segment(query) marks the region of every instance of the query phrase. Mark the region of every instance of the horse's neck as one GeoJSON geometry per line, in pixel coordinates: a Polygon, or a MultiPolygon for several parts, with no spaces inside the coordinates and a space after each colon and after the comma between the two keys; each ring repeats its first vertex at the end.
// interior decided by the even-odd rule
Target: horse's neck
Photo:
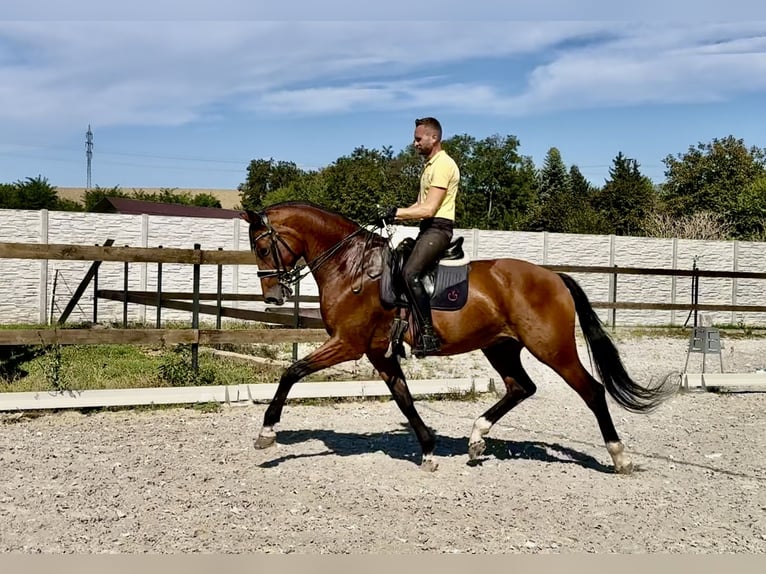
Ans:
{"type": "Polygon", "coordinates": [[[363,265],[365,255],[360,251],[364,248],[359,244],[365,242],[364,233],[349,237],[360,228],[350,226],[345,222],[334,222],[321,228],[308,232],[305,237],[305,245],[306,249],[305,258],[310,267],[320,292],[329,284],[337,285],[337,281],[343,282],[361,272],[359,265],[363,265]]]}
{"type": "MultiPolygon", "coordinates": [[[[296,222],[293,218],[290,225],[305,232],[303,237],[305,249],[304,258],[310,264],[318,259],[322,261],[321,265],[314,271],[315,278],[319,279],[316,272],[321,272],[325,269],[337,268],[337,254],[330,255],[325,259],[325,255],[335,248],[355,231],[345,221],[335,222],[331,221],[323,224],[318,224],[316,219],[308,218],[296,222]]],[[[340,248],[339,253],[343,252],[349,246],[353,245],[358,239],[353,237],[348,243],[340,248]]]]}
{"type": "Polygon", "coordinates": [[[309,231],[305,237],[305,246],[306,250],[305,257],[309,262],[321,257],[344,241],[354,231],[336,230],[329,230],[324,229],[316,232],[309,231]]]}

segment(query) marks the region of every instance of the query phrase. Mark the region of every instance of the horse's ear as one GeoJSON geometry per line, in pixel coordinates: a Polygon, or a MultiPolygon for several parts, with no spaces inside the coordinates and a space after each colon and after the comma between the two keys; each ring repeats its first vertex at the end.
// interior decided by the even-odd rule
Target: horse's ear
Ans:
{"type": "Polygon", "coordinates": [[[260,216],[252,210],[245,210],[244,212],[240,213],[240,217],[244,220],[251,224],[256,222],[260,222],[261,220],[260,216]]]}

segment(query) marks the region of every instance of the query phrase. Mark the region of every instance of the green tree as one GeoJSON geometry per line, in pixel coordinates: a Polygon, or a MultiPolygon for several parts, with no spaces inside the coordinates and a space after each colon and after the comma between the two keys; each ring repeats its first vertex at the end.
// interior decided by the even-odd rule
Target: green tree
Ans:
{"type": "Polygon", "coordinates": [[[271,191],[266,194],[263,199],[263,205],[267,206],[286,201],[308,201],[320,205],[324,205],[327,194],[327,183],[322,170],[318,171],[308,171],[303,173],[296,179],[292,181],[287,185],[271,191]]]}
{"type": "Polygon", "coordinates": [[[384,163],[384,174],[385,174],[383,195],[380,199],[380,204],[403,206],[408,206],[415,202],[419,191],[420,177],[423,166],[423,160],[411,144],[394,156],[391,148],[383,148],[383,154],[386,159],[384,163]]]}
{"type": "Polygon", "coordinates": [[[609,170],[610,177],[601,190],[594,198],[594,206],[610,224],[612,233],[620,235],[640,235],[644,233],[644,224],[656,205],[656,198],[653,184],[649,178],[641,174],[638,162],[634,159],[627,158],[620,151],[613,161],[613,167],[609,170]]]}
{"type": "Polygon", "coordinates": [[[268,191],[262,198],[264,207],[279,202],[300,200],[313,202],[343,214],[363,224],[371,222],[376,204],[397,205],[408,205],[415,201],[418,187],[419,171],[423,162],[410,146],[395,156],[391,147],[385,147],[380,150],[358,147],[350,155],[340,157],[330,165],[320,170],[303,172],[285,185],[268,191]]]}
{"type": "Polygon", "coordinates": [[[238,186],[243,208],[258,210],[264,207],[264,199],[268,193],[288,186],[293,182],[299,179],[303,172],[294,162],[276,161],[272,158],[268,160],[260,159],[252,160],[248,166],[246,180],[238,186]]]}
{"type": "Polygon", "coordinates": [[[518,154],[519,142],[515,136],[494,135],[479,141],[471,136],[464,134],[444,140],[443,147],[458,164],[461,172],[460,191],[458,195],[456,217],[458,226],[491,229],[521,229],[525,227],[529,214],[536,199],[535,169],[532,159],[518,154]]]}
{"type": "Polygon", "coordinates": [[[222,206],[219,199],[213,195],[209,193],[199,193],[192,196],[191,201],[191,205],[196,206],[202,207],[206,207],[221,208],[222,206]]]}
{"type": "Polygon", "coordinates": [[[46,178],[39,176],[35,178],[27,178],[16,183],[20,201],[24,209],[31,209],[35,210],[44,209],[55,209],[58,203],[57,187],[51,185],[46,178]]]}
{"type": "Polygon", "coordinates": [[[755,241],[766,241],[766,175],[762,175],[746,185],[737,197],[737,201],[730,213],[729,219],[732,223],[734,236],[741,239],[755,241]]]}
{"type": "Polygon", "coordinates": [[[326,183],[326,194],[322,201],[323,205],[348,217],[362,224],[372,222],[376,204],[391,203],[395,193],[390,188],[388,165],[392,159],[389,152],[358,147],[350,155],[339,158],[322,172],[326,183]]]}
{"type": "MultiPolygon", "coordinates": [[[[456,202],[456,223],[462,228],[477,228],[485,226],[488,209],[486,196],[475,183],[476,179],[474,175],[475,169],[473,165],[475,147],[477,142],[475,138],[466,134],[459,134],[443,141],[442,146],[457,164],[460,171],[460,179],[459,190],[456,202]]],[[[415,189],[419,189],[419,178],[422,167],[422,160],[418,167],[415,189]]]]}
{"type": "Polygon", "coordinates": [[[194,194],[190,192],[181,192],[176,188],[161,188],[158,193],[149,193],[142,190],[135,190],[130,196],[130,198],[163,203],[178,204],[182,205],[221,208],[220,201],[214,196],[208,193],[194,194]]]}
{"type": "Polygon", "coordinates": [[[97,185],[95,187],[85,191],[84,196],[84,201],[85,211],[91,212],[102,199],[106,197],[112,197],[127,198],[128,194],[122,190],[118,185],[111,188],[103,188],[97,185]]]}
{"type": "Polygon", "coordinates": [[[0,186],[0,208],[7,209],[17,209],[17,202],[18,198],[16,188],[13,184],[1,183],[0,186]]]}
{"type": "Polygon", "coordinates": [[[83,204],[79,202],[70,199],[58,198],[56,205],[55,210],[59,211],[78,212],[82,212],[86,210],[83,204]]]}
{"type": "Polygon", "coordinates": [[[709,143],[698,143],[696,147],[690,146],[685,154],[674,157],[670,155],[663,160],[666,166],[666,180],[662,188],[662,196],[669,214],[680,217],[702,211],[718,213],[725,219],[732,219],[735,212],[741,213],[741,208],[750,200],[739,197],[750,185],[766,173],[766,154],[763,149],[755,147],[746,147],[743,140],[731,136],[721,139],[714,139],[709,143]]]}
{"type": "Polygon", "coordinates": [[[12,184],[3,184],[0,188],[0,207],[11,209],[37,210],[46,209],[52,210],[56,209],[59,202],[56,187],[51,185],[45,177],[39,176],[17,181],[12,184]]]}
{"type": "Polygon", "coordinates": [[[557,232],[566,232],[567,222],[571,208],[571,181],[565,164],[558,149],[553,146],[546,154],[543,167],[540,172],[538,193],[539,201],[532,225],[535,230],[557,232]]]}
{"type": "Polygon", "coordinates": [[[572,165],[569,172],[571,195],[562,231],[568,233],[599,234],[609,233],[610,226],[603,216],[593,207],[593,199],[600,190],[591,184],[582,174],[578,166],[572,165]]]}

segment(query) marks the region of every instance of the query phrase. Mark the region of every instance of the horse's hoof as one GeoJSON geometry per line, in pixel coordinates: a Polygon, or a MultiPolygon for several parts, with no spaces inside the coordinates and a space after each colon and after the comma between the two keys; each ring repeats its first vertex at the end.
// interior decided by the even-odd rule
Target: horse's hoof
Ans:
{"type": "Polygon", "coordinates": [[[264,449],[270,447],[274,445],[276,440],[276,436],[269,436],[259,435],[254,442],[254,447],[257,449],[264,449]]]}
{"type": "Polygon", "coordinates": [[[469,459],[472,461],[477,459],[484,453],[486,446],[485,440],[481,440],[473,443],[469,443],[469,450],[468,448],[469,459]]]}
{"type": "Polygon", "coordinates": [[[619,466],[615,466],[615,473],[623,475],[628,475],[632,474],[634,470],[634,466],[631,460],[619,466]]]}
{"type": "Polygon", "coordinates": [[[438,467],[438,463],[432,459],[424,459],[420,466],[420,469],[426,472],[432,472],[436,471],[438,467]]]}

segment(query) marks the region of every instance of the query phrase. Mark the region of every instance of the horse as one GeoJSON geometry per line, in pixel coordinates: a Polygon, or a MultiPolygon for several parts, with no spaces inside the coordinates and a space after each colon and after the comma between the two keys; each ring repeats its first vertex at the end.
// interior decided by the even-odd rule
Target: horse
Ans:
{"type": "MultiPolygon", "coordinates": [[[[455,311],[433,311],[433,323],[442,343],[439,356],[457,355],[480,349],[500,376],[507,390],[498,401],[475,420],[468,441],[469,463],[477,461],[486,449],[485,437],[497,421],[537,390],[522,364],[521,352],[525,347],[531,355],[552,369],[578,394],[594,414],[616,474],[630,474],[634,468],[614,425],[606,401],[606,392],[622,407],[631,412],[647,412],[657,407],[678,389],[668,378],[658,384],[643,387],[630,378],[615,347],[581,287],[572,277],[517,258],[470,261],[468,294],[464,307],[455,311]],[[602,382],[597,381],[580,362],[574,337],[577,317],[602,382]]],[[[308,202],[282,202],[256,212],[249,209],[240,215],[249,225],[249,242],[258,266],[264,302],[281,306],[291,293],[290,285],[303,273],[312,273],[318,287],[320,311],[329,339],[317,349],[291,364],[281,375],[275,394],[264,414],[262,427],[253,445],[260,450],[275,444],[277,436],[275,429],[292,386],[302,378],[328,367],[366,356],[389,388],[391,395],[409,423],[421,447],[420,469],[434,472],[439,465],[434,456],[435,434],[421,419],[407,385],[397,354],[390,353],[391,327],[397,311],[381,304],[381,257],[390,246],[386,238],[340,214],[308,202]]],[[[412,346],[413,330],[404,333],[404,341],[412,346]]]]}

